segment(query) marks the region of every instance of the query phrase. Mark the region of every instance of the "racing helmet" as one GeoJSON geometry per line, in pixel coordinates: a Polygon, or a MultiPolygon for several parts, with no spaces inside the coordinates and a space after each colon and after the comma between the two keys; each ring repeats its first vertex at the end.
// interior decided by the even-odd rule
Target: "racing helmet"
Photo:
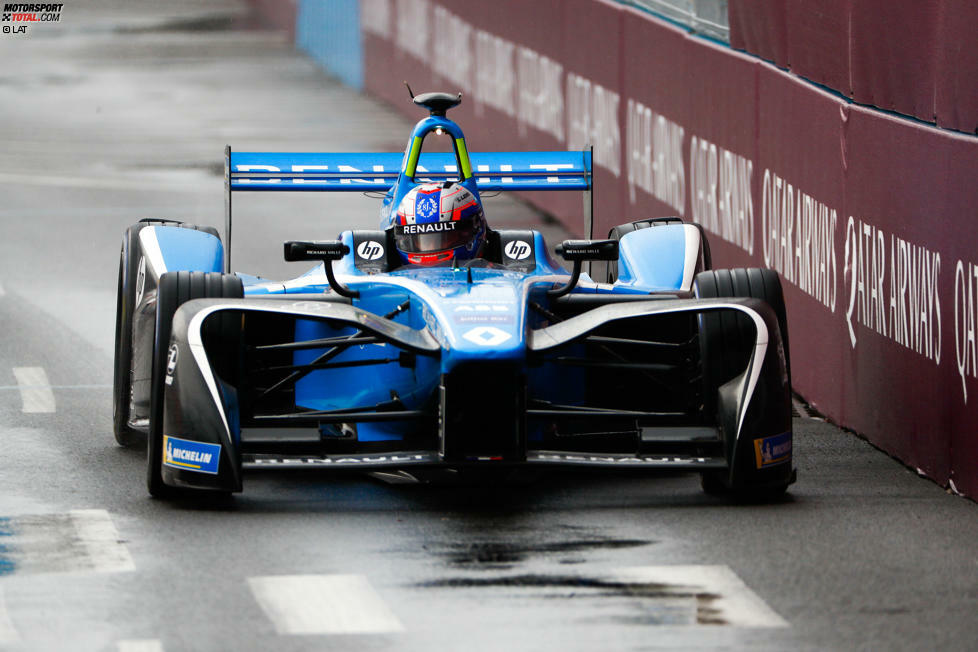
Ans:
{"type": "Polygon", "coordinates": [[[429,265],[451,260],[464,261],[480,256],[486,240],[486,222],[481,202],[471,191],[456,182],[446,182],[442,184],[422,184],[414,187],[405,195],[398,207],[394,227],[395,245],[403,261],[410,264],[429,265]]]}

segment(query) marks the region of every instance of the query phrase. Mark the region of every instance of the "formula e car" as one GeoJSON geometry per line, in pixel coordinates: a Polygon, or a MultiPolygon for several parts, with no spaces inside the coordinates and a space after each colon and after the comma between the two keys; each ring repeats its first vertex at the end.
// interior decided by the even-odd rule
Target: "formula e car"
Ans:
{"type": "Polygon", "coordinates": [[[381,225],[388,228],[400,200],[419,183],[457,182],[476,196],[488,190],[583,191],[587,219],[591,186],[591,152],[468,153],[461,128],[446,115],[462,97],[430,92],[413,99],[430,114],[416,124],[404,154],[225,153],[226,221],[223,243],[216,229],[160,220],[143,221],[130,227],[123,238],[118,289],[114,386],[114,433],[120,444],[131,445],[147,434],[148,486],[151,495],[168,497],[194,490],[241,492],[243,472],[252,467],[382,470],[406,474],[436,467],[459,470],[558,465],[609,469],[688,470],[698,472],[707,492],[778,496],[793,482],[791,393],[785,309],[777,273],[761,269],[713,270],[704,230],[674,217],[643,219],[614,227],[606,239],[568,240],[555,248],[571,270],[556,262],[539,231],[490,229],[480,258],[424,266],[405,263],[397,254],[391,228],[343,231],[335,241],[285,242],[286,260],[308,260],[316,265],[296,279],[276,283],[230,270],[231,198],[236,191],[382,191],[381,225]],[[451,151],[421,153],[425,139],[448,135],[451,151]],[[605,273],[589,273],[593,260],[605,273]]]}

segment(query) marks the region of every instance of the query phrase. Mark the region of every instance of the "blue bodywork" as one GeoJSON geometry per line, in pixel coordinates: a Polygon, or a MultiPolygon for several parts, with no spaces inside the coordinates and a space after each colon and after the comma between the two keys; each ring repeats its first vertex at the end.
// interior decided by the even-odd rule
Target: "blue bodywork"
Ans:
{"type": "MultiPolygon", "coordinates": [[[[352,252],[332,265],[338,281],[358,294],[351,305],[374,315],[386,315],[404,303],[410,307],[393,318],[395,322],[428,332],[441,345],[441,356],[419,356],[409,365],[402,364],[396,346],[380,343],[351,346],[330,360],[339,367],[315,370],[295,383],[295,406],[299,409],[328,411],[383,403],[395,395],[408,410],[419,410],[432,401],[442,377],[471,362],[508,364],[524,369],[531,392],[538,397],[554,396],[571,405],[580,389],[583,370],[526,364],[528,332],[547,321],[540,313],[529,310],[529,305],[549,306],[548,292],[566,283],[570,273],[553,259],[540,232],[526,231],[533,254],[531,267],[489,262],[458,267],[403,266],[379,273],[357,267],[353,231],[344,231],[339,238],[352,252]]],[[[416,184],[455,180],[478,197],[480,190],[572,190],[591,191],[591,152],[468,153],[461,127],[443,115],[432,115],[417,122],[403,154],[333,153],[246,153],[226,151],[228,207],[231,191],[385,191],[379,216],[381,229],[390,228],[395,207],[416,184]],[[422,153],[424,139],[431,136],[451,138],[452,153],[422,153]]],[[[630,233],[620,242],[619,279],[615,284],[597,284],[584,274],[574,294],[647,294],[651,291],[688,290],[688,244],[684,225],[674,224],[630,233]]],[[[322,295],[331,291],[322,263],[292,281],[274,282],[241,273],[246,299],[276,295],[322,295]]],[[[211,243],[196,245],[186,239],[195,232],[156,226],[167,259],[195,251],[185,269],[219,271],[222,263],[211,243]]],[[[355,335],[356,327],[322,320],[296,319],[294,337],[299,341],[355,335]]],[[[405,429],[399,422],[359,423],[358,441],[393,441],[403,436],[405,429]]],[[[300,349],[293,354],[294,365],[311,364],[327,349],[300,349]]]]}
{"type": "Polygon", "coordinates": [[[159,275],[166,271],[185,270],[192,270],[208,272],[220,272],[223,266],[224,250],[220,239],[206,232],[189,229],[166,227],[152,228],[151,233],[155,236],[162,257],[163,269],[158,270],[159,275]]]}
{"type": "MultiPolygon", "coordinates": [[[[534,272],[520,272],[497,267],[404,267],[385,274],[366,274],[356,268],[350,255],[333,266],[340,281],[361,294],[352,305],[381,316],[410,299],[410,309],[394,319],[417,330],[427,329],[443,346],[440,358],[419,356],[415,368],[400,367],[395,353],[388,364],[315,371],[296,383],[296,406],[318,410],[338,409],[352,405],[372,405],[389,399],[393,390],[410,409],[418,409],[430,397],[442,375],[467,362],[491,360],[524,364],[526,353],[527,307],[531,301],[546,303],[546,292],[569,274],[547,255],[538,257],[534,272]]],[[[321,265],[283,287],[283,293],[304,294],[328,291],[329,286],[321,265]]],[[[333,328],[323,321],[298,321],[295,340],[353,335],[354,327],[333,328]]],[[[368,441],[398,438],[404,430],[398,423],[368,423],[360,425],[359,440],[368,441]]],[[[384,358],[394,348],[388,345],[376,344],[350,348],[334,360],[338,362],[384,358]]],[[[246,296],[266,296],[269,292],[266,282],[252,278],[253,283],[245,286],[246,296]]],[[[307,364],[324,352],[323,348],[296,352],[295,364],[307,364]]],[[[534,250],[545,253],[547,246],[539,232],[534,232],[534,250]]],[[[352,231],[343,232],[340,239],[353,249],[352,231]]]]}
{"type": "Polygon", "coordinates": [[[684,277],[687,269],[686,260],[689,249],[686,242],[687,229],[680,225],[671,225],[637,230],[626,234],[620,239],[620,257],[617,286],[639,289],[646,292],[651,290],[666,291],[683,289],[684,277]]]}

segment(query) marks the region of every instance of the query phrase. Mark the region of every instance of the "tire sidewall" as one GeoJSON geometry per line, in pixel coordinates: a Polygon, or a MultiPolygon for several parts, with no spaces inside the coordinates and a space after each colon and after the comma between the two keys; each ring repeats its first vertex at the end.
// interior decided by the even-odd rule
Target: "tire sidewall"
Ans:
{"type": "Polygon", "coordinates": [[[113,390],[113,430],[117,443],[123,446],[132,446],[142,441],[143,433],[129,426],[131,396],[133,343],[133,318],[135,307],[136,291],[135,282],[139,261],[139,251],[138,234],[147,224],[137,224],[130,227],[124,234],[120,256],[119,274],[117,288],[113,390]]]}

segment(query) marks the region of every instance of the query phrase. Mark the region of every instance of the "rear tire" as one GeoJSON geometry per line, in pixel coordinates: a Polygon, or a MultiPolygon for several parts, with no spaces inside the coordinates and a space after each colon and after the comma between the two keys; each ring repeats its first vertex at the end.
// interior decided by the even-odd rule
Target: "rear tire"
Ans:
{"type": "Polygon", "coordinates": [[[144,434],[129,426],[131,406],[132,336],[133,312],[135,308],[138,256],[133,256],[134,245],[137,251],[136,236],[143,225],[135,225],[126,230],[121,248],[117,292],[113,393],[113,434],[118,444],[124,447],[135,446],[143,440],[144,434]]]}
{"type": "Polygon", "coordinates": [[[138,233],[147,226],[168,226],[203,231],[219,238],[218,232],[211,226],[196,226],[168,220],[144,220],[127,228],[122,241],[117,289],[117,308],[116,312],[113,390],[113,434],[118,444],[124,447],[133,447],[145,442],[145,433],[129,426],[131,411],[133,337],[133,318],[140,281],[138,277],[140,256],[138,233]]]}
{"type": "MultiPolygon", "coordinates": [[[[707,388],[716,388],[730,380],[745,368],[752,353],[755,327],[747,315],[724,312],[698,315],[702,365],[707,388]]],[[[772,269],[746,268],[703,271],[697,275],[692,285],[696,298],[757,298],[769,304],[776,315],[783,344],[786,370],[790,387],[790,359],[786,311],[779,275],[772,269]]],[[[749,472],[735,468],[732,483],[728,472],[705,472],[701,474],[701,485],[704,493],[760,502],[775,500],[783,495],[794,478],[793,472],[788,482],[765,485],[753,485],[747,480],[749,472]]],[[[708,390],[707,409],[718,410],[717,399],[708,390]]]]}
{"type": "MultiPolygon", "coordinates": [[[[243,287],[241,279],[233,275],[213,273],[180,271],[163,274],[160,278],[158,289],[151,389],[151,399],[149,433],[147,449],[147,487],[150,494],[158,498],[172,498],[182,495],[186,495],[186,491],[164,484],[162,477],[163,447],[163,407],[166,369],[173,317],[180,305],[195,298],[243,298],[243,287]]],[[[218,328],[227,329],[227,324],[220,324],[218,328]]]]}

